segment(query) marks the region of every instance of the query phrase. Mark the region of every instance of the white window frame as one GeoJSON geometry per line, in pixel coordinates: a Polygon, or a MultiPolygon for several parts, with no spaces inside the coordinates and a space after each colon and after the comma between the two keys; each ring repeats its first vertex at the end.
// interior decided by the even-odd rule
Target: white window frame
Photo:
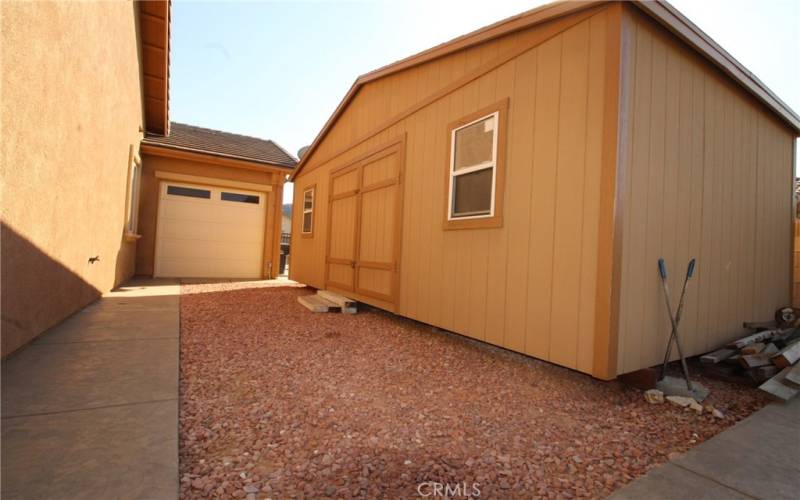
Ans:
{"type": "Polygon", "coordinates": [[[450,155],[447,221],[478,219],[491,218],[495,216],[495,202],[497,175],[497,166],[498,138],[500,123],[499,111],[495,111],[474,120],[468,123],[452,129],[450,139],[450,155]],[[492,168],[491,200],[489,213],[472,215],[454,215],[454,188],[456,177],[462,175],[488,169],[492,168]],[[455,169],[455,159],[456,133],[463,129],[492,117],[494,118],[494,124],[492,146],[492,160],[464,168],[457,171],[455,169]]]}
{"type": "Polygon", "coordinates": [[[125,233],[129,235],[137,235],[138,227],[138,218],[140,195],[140,191],[142,172],[142,166],[140,158],[133,153],[129,167],[127,193],[126,215],[125,224],[125,233]]]}
{"type": "Polygon", "coordinates": [[[301,222],[301,233],[305,235],[309,235],[313,234],[315,201],[315,186],[304,189],[303,194],[301,209],[302,213],[301,222]],[[310,226],[307,232],[305,229],[304,224],[306,214],[310,214],[310,226]],[[311,208],[306,208],[306,193],[311,193],[311,208]]]}

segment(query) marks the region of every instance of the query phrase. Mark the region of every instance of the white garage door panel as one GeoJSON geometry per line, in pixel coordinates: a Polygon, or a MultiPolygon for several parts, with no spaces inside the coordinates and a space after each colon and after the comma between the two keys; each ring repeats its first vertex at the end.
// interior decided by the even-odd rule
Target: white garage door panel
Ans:
{"type": "Polygon", "coordinates": [[[165,277],[190,277],[261,278],[266,210],[266,194],[227,188],[201,186],[182,183],[163,182],[160,189],[156,252],[155,275],[165,277]],[[207,191],[211,198],[200,198],[167,193],[169,186],[207,191]],[[249,203],[222,199],[222,193],[232,193],[256,198],[259,203],[249,203]]]}
{"type": "Polygon", "coordinates": [[[263,204],[255,205],[236,202],[213,200],[207,200],[203,203],[191,202],[184,202],[180,200],[173,200],[174,196],[168,195],[169,202],[164,208],[163,217],[167,219],[174,219],[183,221],[228,223],[232,220],[242,219],[243,224],[249,222],[255,226],[263,213],[263,204]],[[214,211],[206,210],[209,205],[214,205],[214,211]]]}
{"type": "Polygon", "coordinates": [[[170,235],[170,240],[176,239],[189,239],[207,241],[209,232],[215,233],[217,240],[224,242],[233,239],[237,241],[260,246],[263,244],[262,226],[256,225],[237,225],[232,227],[230,223],[215,222],[207,223],[200,221],[173,219],[162,219],[160,228],[163,228],[163,232],[170,235]]]}
{"type": "Polygon", "coordinates": [[[169,240],[162,243],[160,256],[162,259],[179,260],[184,258],[198,260],[206,259],[235,260],[242,260],[250,262],[260,258],[262,247],[259,245],[237,245],[232,248],[230,244],[226,242],[205,241],[200,245],[194,244],[185,240],[169,240]]]}
{"type": "Polygon", "coordinates": [[[224,265],[225,271],[224,276],[201,276],[197,275],[197,269],[205,269],[209,267],[209,263],[208,259],[198,260],[189,259],[173,260],[168,259],[163,261],[163,266],[171,271],[169,276],[204,278],[209,277],[213,278],[217,277],[232,278],[253,278],[252,268],[252,264],[246,262],[234,261],[219,262],[220,266],[224,265]]]}

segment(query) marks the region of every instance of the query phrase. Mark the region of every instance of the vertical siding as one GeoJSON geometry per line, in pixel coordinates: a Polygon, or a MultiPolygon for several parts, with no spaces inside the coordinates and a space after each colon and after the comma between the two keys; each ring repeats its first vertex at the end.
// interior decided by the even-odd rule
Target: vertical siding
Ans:
{"type": "Polygon", "coordinates": [[[626,181],[621,195],[626,214],[623,231],[618,371],[622,373],[658,363],[668,340],[669,326],[656,265],[658,257],[666,258],[669,270],[669,285],[674,297],[679,293],[689,258],[698,258],[697,271],[689,289],[681,332],[689,356],[711,350],[741,333],[741,321],[770,319],[776,307],[790,303],[791,196],[793,136],[760,105],[656,25],[638,14],[632,14],[633,43],[630,69],[633,84],[628,103],[630,126],[621,146],[627,148],[626,163],[621,166],[626,181]]]}
{"type": "Polygon", "coordinates": [[[579,308],[578,313],[577,365],[579,370],[588,373],[592,371],[594,359],[594,333],[595,328],[599,233],[601,202],[601,166],[603,135],[603,127],[596,124],[606,123],[603,110],[607,109],[604,98],[607,93],[604,83],[607,64],[607,51],[605,46],[609,29],[607,16],[598,16],[591,20],[588,42],[589,47],[587,79],[586,130],[582,191],[583,192],[581,220],[580,243],[581,247],[580,264],[579,308]]]}
{"type": "Polygon", "coordinates": [[[535,96],[536,106],[534,110],[532,179],[531,192],[531,215],[530,238],[532,245],[528,250],[527,305],[525,344],[527,353],[540,358],[549,357],[552,308],[552,262],[554,253],[553,242],[556,197],[556,185],[558,161],[557,150],[559,121],[560,117],[559,108],[561,87],[562,37],[556,37],[539,48],[535,96]]]}
{"type": "Polygon", "coordinates": [[[315,238],[299,238],[299,202],[294,217],[291,272],[293,279],[323,288],[329,171],[405,132],[407,138],[399,297],[396,312],[417,320],[586,372],[591,372],[594,352],[594,305],[596,288],[600,167],[604,99],[607,11],[598,9],[581,17],[565,18],[462,51],[366,85],[335,124],[295,183],[295,199],[301,200],[304,187],[315,183],[318,189],[315,238]],[[503,227],[495,229],[443,230],[449,147],[448,123],[507,98],[509,102],[506,141],[506,174],[503,227]],[[510,51],[530,47],[467,84],[452,91],[395,124],[348,149],[349,143],[477,68],[486,66],[510,51]]]}
{"type": "Polygon", "coordinates": [[[793,278],[793,307],[800,307],[800,281],[800,221],[795,220],[794,225],[794,248],[793,259],[794,263],[793,278]]]}
{"type": "Polygon", "coordinates": [[[318,169],[307,173],[294,182],[292,225],[291,260],[289,270],[290,278],[317,288],[325,289],[325,264],[327,225],[328,221],[329,172],[325,169],[318,169]],[[303,214],[303,193],[310,185],[315,187],[315,197],[313,219],[313,237],[307,237],[301,234],[303,214]]]}
{"type": "Polygon", "coordinates": [[[589,23],[585,23],[564,34],[562,44],[561,87],[559,106],[559,119],[558,138],[556,143],[558,159],[556,176],[553,247],[557,249],[552,258],[552,272],[557,279],[553,281],[551,293],[553,307],[551,311],[551,329],[560,333],[558,342],[551,342],[547,358],[568,367],[576,364],[578,319],[575,306],[578,302],[576,294],[580,287],[581,238],[583,194],[583,176],[585,167],[588,70],[589,23]],[[562,57],[567,53],[571,57],[562,57]]]}

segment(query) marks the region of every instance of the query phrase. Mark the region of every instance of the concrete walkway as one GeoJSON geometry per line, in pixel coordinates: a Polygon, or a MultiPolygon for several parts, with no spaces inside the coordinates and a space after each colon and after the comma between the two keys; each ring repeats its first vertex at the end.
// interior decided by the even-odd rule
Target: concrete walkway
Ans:
{"type": "Polygon", "coordinates": [[[176,498],[178,491],[178,389],[179,287],[175,281],[133,282],[109,294],[50,330],[2,363],[2,487],[0,494],[4,500],[20,498],[176,498]]]}
{"type": "Polygon", "coordinates": [[[654,469],[644,476],[634,481],[610,497],[615,500],[632,499],[746,499],[753,498],[771,500],[800,498],[800,399],[797,398],[788,404],[773,403],[727,430],[694,448],[676,460],[654,469]]]}

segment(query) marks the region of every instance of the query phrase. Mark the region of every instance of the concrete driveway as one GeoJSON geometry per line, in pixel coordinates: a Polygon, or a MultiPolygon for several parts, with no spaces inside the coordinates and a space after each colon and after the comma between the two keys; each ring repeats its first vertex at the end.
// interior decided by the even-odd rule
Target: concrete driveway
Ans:
{"type": "Polygon", "coordinates": [[[146,282],[133,282],[109,294],[50,330],[2,363],[2,498],[142,498],[177,498],[178,448],[177,430],[178,400],[179,286],[176,282],[150,280],[146,282]]]}
{"type": "Polygon", "coordinates": [[[800,492],[800,400],[796,398],[788,403],[772,403],[731,428],[663,466],[654,469],[644,476],[633,482],[612,496],[612,500],[633,500],[641,498],[656,500],[682,500],[695,498],[716,499],[743,499],[788,500],[797,499],[800,492]]]}

